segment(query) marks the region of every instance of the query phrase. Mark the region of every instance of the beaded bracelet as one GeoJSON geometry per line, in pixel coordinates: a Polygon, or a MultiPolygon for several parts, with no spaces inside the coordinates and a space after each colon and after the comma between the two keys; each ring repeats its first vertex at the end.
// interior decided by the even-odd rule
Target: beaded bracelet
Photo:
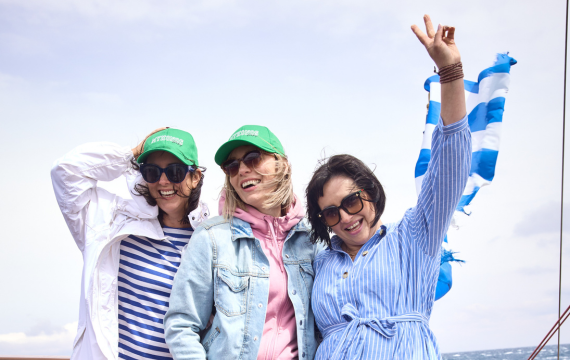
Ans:
{"type": "Polygon", "coordinates": [[[440,84],[447,83],[463,78],[464,76],[462,68],[462,62],[457,63],[448,65],[441,68],[437,73],[440,77],[440,84]]]}

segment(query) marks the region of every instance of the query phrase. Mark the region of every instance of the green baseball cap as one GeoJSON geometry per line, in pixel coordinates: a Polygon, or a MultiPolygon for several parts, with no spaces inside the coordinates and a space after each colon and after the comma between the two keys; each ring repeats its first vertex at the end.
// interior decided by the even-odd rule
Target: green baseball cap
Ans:
{"type": "Polygon", "coordinates": [[[286,156],[282,145],[279,140],[267,127],[255,125],[244,125],[232,134],[227,142],[224,143],[217,151],[215,155],[215,161],[219,166],[226,160],[231,152],[236,148],[243,145],[253,145],[265,151],[272,153],[277,153],[283,156],[286,156]]]}
{"type": "Polygon", "coordinates": [[[143,164],[150,154],[156,151],[165,151],[171,153],[187,165],[193,165],[198,166],[198,154],[196,145],[192,136],[190,133],[176,129],[169,128],[158,132],[148,137],[144,144],[143,153],[138,157],[137,162],[143,164]]]}

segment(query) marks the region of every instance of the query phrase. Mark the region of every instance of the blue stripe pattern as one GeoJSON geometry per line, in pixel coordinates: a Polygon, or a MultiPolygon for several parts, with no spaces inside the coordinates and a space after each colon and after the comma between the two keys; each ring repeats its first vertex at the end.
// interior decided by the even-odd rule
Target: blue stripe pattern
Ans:
{"type": "Polygon", "coordinates": [[[435,337],[428,325],[433,305],[441,258],[440,253],[441,245],[469,175],[471,156],[471,138],[467,116],[461,121],[444,127],[440,121],[433,132],[432,147],[432,157],[424,177],[424,184],[416,206],[408,210],[399,222],[381,227],[375,235],[361,248],[353,261],[340,247],[341,241],[336,235],[331,240],[332,246],[330,250],[320,252],[314,262],[315,276],[312,296],[312,305],[317,325],[324,338],[317,351],[316,360],[383,359],[441,359],[435,337]]]}
{"type": "MultiPolygon", "coordinates": [[[[498,54],[495,64],[491,67],[486,69],[479,74],[477,83],[470,81],[464,80],[464,87],[466,92],[469,122],[469,126],[473,136],[473,143],[472,166],[468,183],[456,210],[467,213],[465,207],[469,205],[477,192],[482,186],[489,185],[495,176],[495,167],[497,162],[500,138],[500,125],[502,121],[505,103],[505,96],[508,90],[510,79],[510,68],[518,62],[506,54],[498,54]]],[[[423,144],[415,169],[416,186],[419,193],[424,175],[431,157],[430,142],[432,132],[441,112],[439,75],[434,75],[427,79],[424,85],[425,90],[430,92],[430,99],[423,144]]]]}
{"type": "Polygon", "coordinates": [[[119,273],[118,277],[119,339],[119,359],[141,359],[170,360],[172,356],[165,342],[163,319],[169,305],[169,299],[173,281],[179,266],[183,248],[190,241],[193,229],[178,229],[163,227],[166,240],[159,240],[149,239],[132,235],[122,241],[120,247],[119,273]]]}
{"type": "MultiPolygon", "coordinates": [[[[494,65],[480,73],[477,82],[464,80],[464,86],[467,104],[468,121],[472,136],[473,149],[472,156],[472,165],[468,181],[456,210],[465,214],[469,215],[467,208],[481,187],[488,185],[493,181],[498,157],[502,123],[505,104],[505,98],[510,82],[510,68],[518,62],[506,54],[498,54],[494,65]]],[[[420,193],[423,179],[431,157],[431,134],[441,112],[439,75],[429,77],[424,84],[424,89],[430,93],[430,99],[422,147],[414,172],[416,183],[417,192],[420,193]]],[[[437,292],[436,300],[446,294],[451,288],[451,266],[443,262],[437,292]]]]}

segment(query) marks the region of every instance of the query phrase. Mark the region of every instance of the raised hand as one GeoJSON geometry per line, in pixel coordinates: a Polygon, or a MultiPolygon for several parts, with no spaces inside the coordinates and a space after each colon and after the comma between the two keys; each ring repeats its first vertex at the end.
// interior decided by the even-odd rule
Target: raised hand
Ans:
{"type": "Polygon", "coordinates": [[[167,129],[169,127],[162,127],[156,129],[147,135],[144,140],[143,140],[134,148],[132,150],[135,160],[136,159],[141,155],[144,150],[144,144],[147,139],[152,135],[157,132],[167,129]]]}
{"type": "Polygon", "coordinates": [[[417,25],[412,25],[411,28],[420,42],[424,45],[426,49],[438,68],[439,69],[445,66],[456,63],[461,61],[460,53],[455,43],[454,38],[455,28],[453,27],[438,25],[437,31],[435,31],[430,17],[426,14],[424,17],[427,35],[423,33],[417,25]]]}

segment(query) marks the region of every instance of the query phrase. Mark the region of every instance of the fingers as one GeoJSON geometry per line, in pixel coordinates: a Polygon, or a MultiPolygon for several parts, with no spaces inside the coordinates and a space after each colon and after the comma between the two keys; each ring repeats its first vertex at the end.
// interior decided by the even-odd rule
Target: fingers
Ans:
{"type": "Polygon", "coordinates": [[[437,46],[441,45],[443,36],[443,28],[440,23],[440,25],[438,25],[437,32],[435,33],[434,42],[435,46],[437,46]]]}
{"type": "Polygon", "coordinates": [[[446,41],[454,42],[454,38],[455,28],[453,27],[445,26],[444,29],[444,36],[446,41]]]}
{"type": "Polygon", "coordinates": [[[158,132],[164,130],[168,128],[169,127],[161,127],[156,129],[147,135],[144,140],[143,140],[138,144],[136,148],[133,149],[133,153],[137,158],[144,150],[144,144],[149,137],[158,132]]]}
{"type": "Polygon", "coordinates": [[[433,26],[430,16],[426,14],[425,16],[424,14],[424,21],[426,28],[427,36],[432,39],[433,39],[436,33],[433,26]]]}
{"type": "Polygon", "coordinates": [[[158,128],[151,132],[147,137],[147,138],[157,132],[167,129],[169,127],[162,127],[158,128]]]}
{"type": "Polygon", "coordinates": [[[422,44],[427,47],[429,44],[431,40],[430,38],[423,33],[417,25],[412,25],[411,28],[414,33],[422,44]]]}

